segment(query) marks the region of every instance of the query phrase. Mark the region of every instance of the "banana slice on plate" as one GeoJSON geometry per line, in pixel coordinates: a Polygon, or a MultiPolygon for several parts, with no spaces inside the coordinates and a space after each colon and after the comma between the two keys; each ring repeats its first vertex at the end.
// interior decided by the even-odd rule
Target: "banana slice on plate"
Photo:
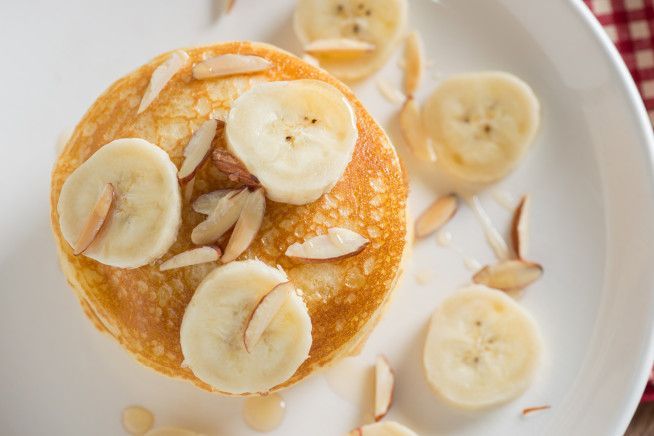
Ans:
{"type": "MultiPolygon", "coordinates": [[[[343,80],[355,80],[367,76],[381,67],[388,58],[399,39],[406,25],[407,0],[299,0],[294,15],[294,30],[302,44],[310,47],[320,41],[358,41],[374,48],[367,50],[359,50],[353,55],[352,51],[342,50],[335,46],[334,50],[322,50],[311,54],[318,59],[320,66],[343,80]]],[[[346,46],[352,46],[352,43],[347,43],[346,46]]]]}
{"type": "Polygon", "coordinates": [[[521,306],[503,292],[480,285],[474,285],[458,291],[444,300],[432,316],[423,355],[423,363],[429,385],[443,398],[454,405],[471,409],[487,407],[507,401],[521,394],[530,384],[540,363],[542,351],[542,341],[536,322],[521,306]]]}
{"type": "Polygon", "coordinates": [[[274,201],[298,205],[312,202],[331,189],[341,177],[352,157],[358,134],[354,111],[344,95],[332,85],[316,80],[296,80],[272,82],[257,85],[242,95],[234,102],[227,118],[225,134],[229,151],[242,161],[248,171],[256,176],[265,189],[267,197],[274,201]]]}
{"type": "Polygon", "coordinates": [[[71,246],[75,245],[103,189],[110,184],[114,190],[114,201],[106,221],[83,254],[104,264],[124,268],[133,268],[145,265],[165,254],[176,239],[181,220],[181,197],[177,176],[177,169],[164,150],[142,139],[134,138],[124,138],[110,142],[102,147],[69,175],[62,188],[57,207],[62,235],[71,246]]]}
{"type": "Polygon", "coordinates": [[[291,292],[272,318],[266,316],[269,322],[257,342],[246,349],[244,341],[245,332],[254,312],[262,298],[278,285],[288,281],[285,273],[258,260],[234,261],[217,268],[202,281],[186,309],[181,326],[180,339],[184,361],[196,376],[216,390],[230,394],[263,393],[289,379],[308,356],[312,341],[311,322],[306,305],[296,292],[291,292]]]}
{"type": "Polygon", "coordinates": [[[422,113],[423,123],[434,144],[440,165],[457,177],[465,181],[486,183],[500,179],[511,171],[525,152],[536,134],[540,120],[540,108],[538,100],[530,87],[516,76],[502,72],[477,72],[457,75],[444,80],[435,90],[424,105],[422,113]]]}

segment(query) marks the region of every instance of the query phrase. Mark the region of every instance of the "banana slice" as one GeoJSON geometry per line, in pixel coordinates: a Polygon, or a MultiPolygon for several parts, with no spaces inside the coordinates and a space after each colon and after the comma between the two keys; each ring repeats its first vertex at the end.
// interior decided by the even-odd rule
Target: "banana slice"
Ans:
{"type": "Polygon", "coordinates": [[[298,293],[292,292],[267,327],[255,345],[246,350],[243,338],[248,320],[261,298],[277,285],[289,281],[283,272],[258,260],[234,261],[217,268],[202,281],[186,309],[181,325],[180,340],[185,362],[195,375],[218,391],[231,394],[264,393],[290,378],[307,357],[312,343],[311,322],[306,306],[298,293]]]}
{"type": "Polygon", "coordinates": [[[294,17],[294,30],[301,43],[310,47],[314,41],[343,39],[359,41],[373,48],[367,52],[362,50],[355,56],[342,56],[341,50],[312,52],[322,67],[343,80],[355,80],[367,76],[381,67],[388,58],[399,39],[406,24],[407,0],[299,0],[294,17]]]}
{"type": "Polygon", "coordinates": [[[540,112],[539,103],[532,89],[520,79],[510,74],[501,72],[480,72],[457,75],[443,81],[428,99],[423,108],[423,124],[433,141],[440,164],[458,178],[472,182],[489,182],[497,180],[505,176],[513,169],[532,141],[539,125],[540,112]]]}
{"type": "Polygon", "coordinates": [[[430,386],[447,401],[457,406],[472,409],[486,407],[507,401],[521,394],[531,383],[539,364],[543,346],[538,328],[532,317],[511,298],[500,291],[480,285],[474,285],[461,290],[444,300],[432,316],[423,355],[423,363],[430,386]]]}
{"type": "Polygon", "coordinates": [[[312,202],[331,189],[341,177],[351,159],[358,135],[354,111],[340,91],[325,82],[314,80],[297,80],[264,83],[257,85],[242,95],[234,102],[227,118],[225,134],[228,148],[263,185],[269,198],[274,201],[298,205],[312,202]]]}
{"type": "Polygon", "coordinates": [[[133,268],[145,265],[165,254],[176,239],[181,220],[181,196],[177,178],[177,169],[164,150],[142,139],[134,138],[123,138],[111,142],[103,146],[69,176],[62,187],[57,207],[62,234],[69,244],[74,245],[100,193],[107,184],[111,184],[115,190],[112,208],[100,232],[83,254],[103,264],[124,268],[133,268]]]}

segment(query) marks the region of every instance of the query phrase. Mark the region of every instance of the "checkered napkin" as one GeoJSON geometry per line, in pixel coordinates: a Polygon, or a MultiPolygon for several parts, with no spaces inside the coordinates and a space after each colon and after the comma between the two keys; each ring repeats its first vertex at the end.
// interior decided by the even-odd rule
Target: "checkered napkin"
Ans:
{"type": "MultiPolygon", "coordinates": [[[[583,0],[594,14],[602,25],[622,56],[640,92],[651,120],[654,124],[654,0],[583,0]]],[[[653,370],[641,401],[646,402],[654,401],[654,370],[653,370]]]]}

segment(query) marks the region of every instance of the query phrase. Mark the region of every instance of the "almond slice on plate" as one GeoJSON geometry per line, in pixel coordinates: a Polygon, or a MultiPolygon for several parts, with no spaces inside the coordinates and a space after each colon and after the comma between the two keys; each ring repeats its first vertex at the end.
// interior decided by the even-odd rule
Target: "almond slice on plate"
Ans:
{"type": "Polygon", "coordinates": [[[260,183],[256,176],[255,176],[248,171],[241,161],[232,155],[226,150],[222,148],[215,148],[212,154],[212,160],[217,169],[228,177],[231,181],[241,183],[249,187],[256,187],[260,186],[260,183]]]}
{"type": "Polygon", "coordinates": [[[301,243],[294,243],[286,250],[285,255],[300,261],[309,263],[318,262],[325,262],[338,260],[353,256],[361,252],[369,244],[369,240],[355,232],[344,228],[335,227],[328,229],[327,235],[319,235],[311,238],[301,243]]]}
{"type": "Polygon", "coordinates": [[[318,39],[311,42],[304,46],[304,51],[312,55],[333,55],[347,57],[359,56],[363,54],[371,52],[375,49],[375,45],[364,41],[354,39],[342,38],[330,38],[326,39],[318,39]]]}
{"type": "Polygon", "coordinates": [[[197,170],[207,158],[211,149],[213,140],[216,133],[216,129],[218,124],[217,120],[210,119],[204,122],[193,135],[185,148],[184,153],[185,158],[178,172],[178,179],[182,182],[187,182],[193,178],[197,170]]]}
{"type": "Polygon", "coordinates": [[[139,114],[147,109],[151,103],[155,100],[170,80],[186,63],[189,58],[188,54],[182,50],[177,50],[170,55],[167,59],[154,70],[151,76],[150,81],[145,91],[138,109],[137,114],[139,114]]]}
{"type": "Polygon", "coordinates": [[[259,188],[252,192],[249,192],[228,243],[221,259],[221,263],[227,263],[234,260],[247,249],[252,242],[259,231],[264,217],[266,201],[263,188],[259,188]]]}
{"type": "Polygon", "coordinates": [[[528,195],[524,195],[521,199],[513,215],[511,227],[511,238],[514,251],[518,259],[522,259],[525,257],[527,249],[528,223],[528,217],[530,198],[528,195]]]}
{"type": "Polygon", "coordinates": [[[437,158],[431,140],[427,135],[423,127],[419,109],[413,98],[408,98],[404,104],[400,112],[399,118],[400,130],[405,141],[415,156],[424,161],[431,162],[435,162],[437,158]]]}
{"type": "Polygon", "coordinates": [[[226,14],[230,13],[232,9],[234,6],[236,0],[225,0],[223,12],[226,14]]]}
{"type": "Polygon", "coordinates": [[[350,432],[347,436],[418,436],[415,432],[408,428],[394,421],[384,421],[380,422],[376,422],[371,424],[364,425],[350,432]]]}
{"type": "Polygon", "coordinates": [[[522,260],[507,260],[496,264],[483,267],[473,277],[473,282],[479,284],[506,291],[510,291],[522,289],[534,282],[542,275],[543,271],[542,266],[536,263],[522,260]]]}
{"type": "Polygon", "coordinates": [[[549,405],[541,405],[543,406],[539,406],[529,407],[522,410],[522,415],[525,416],[531,413],[537,412],[538,411],[542,411],[550,409],[552,407],[549,405]]]}
{"type": "Polygon", "coordinates": [[[192,230],[191,239],[194,244],[201,245],[212,243],[216,241],[236,223],[239,217],[245,201],[249,194],[248,189],[242,189],[225,196],[219,200],[215,208],[204,221],[200,223],[192,230]]]}
{"type": "Polygon", "coordinates": [[[454,194],[451,194],[440,197],[422,213],[416,221],[415,226],[415,234],[417,238],[423,238],[431,234],[439,229],[452,218],[458,209],[458,197],[454,194]]]}
{"type": "Polygon", "coordinates": [[[215,191],[209,192],[201,195],[192,203],[192,207],[194,211],[205,215],[209,215],[216,207],[218,203],[224,196],[238,192],[241,189],[221,189],[215,191]]]}
{"type": "Polygon", "coordinates": [[[286,300],[295,289],[294,285],[290,282],[283,282],[272,288],[269,292],[265,294],[257,304],[247,321],[243,337],[244,344],[246,351],[250,352],[258,342],[274,317],[283,305],[286,300]]]}
{"type": "Polygon", "coordinates": [[[115,191],[112,184],[108,183],[104,187],[99,196],[84,225],[80,234],[73,247],[73,254],[78,255],[84,252],[93,242],[100,232],[108,217],[115,199],[115,191]]]}
{"type": "Polygon", "coordinates": [[[390,408],[392,402],[394,385],[395,383],[394,374],[385,356],[379,355],[376,360],[375,371],[375,393],[374,416],[375,421],[381,420],[387,413],[390,408]]]}
{"type": "Polygon", "coordinates": [[[391,103],[398,104],[404,103],[405,99],[405,95],[398,89],[389,84],[388,82],[381,78],[377,79],[377,87],[379,91],[385,99],[391,103]]]}
{"type": "Polygon", "coordinates": [[[418,33],[414,31],[409,34],[406,40],[405,45],[404,57],[405,61],[405,94],[411,98],[417,90],[421,81],[424,68],[424,64],[423,45],[420,37],[418,33]]]}
{"type": "Polygon", "coordinates": [[[209,58],[193,66],[193,77],[196,79],[203,79],[230,76],[230,75],[255,73],[267,70],[272,67],[272,63],[268,60],[259,56],[252,55],[230,54],[224,54],[209,58]]]}
{"type": "Polygon", "coordinates": [[[164,262],[159,267],[160,271],[164,271],[193,265],[210,262],[217,261],[222,253],[219,247],[204,246],[185,251],[170,258],[164,262]]]}

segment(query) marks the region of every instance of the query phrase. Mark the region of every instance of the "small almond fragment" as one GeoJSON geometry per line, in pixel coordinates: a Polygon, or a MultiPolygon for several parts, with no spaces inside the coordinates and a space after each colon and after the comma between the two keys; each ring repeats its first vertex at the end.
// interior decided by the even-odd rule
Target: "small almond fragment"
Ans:
{"type": "Polygon", "coordinates": [[[543,270],[542,266],[536,263],[522,260],[507,260],[496,264],[486,266],[473,275],[473,283],[482,284],[493,288],[508,291],[518,290],[526,287],[542,276],[543,270]]]}
{"type": "Polygon", "coordinates": [[[247,321],[243,338],[244,344],[246,351],[250,352],[258,342],[274,317],[281,308],[289,296],[296,289],[292,283],[287,281],[279,284],[274,287],[260,299],[247,321]]]}
{"type": "Polygon", "coordinates": [[[385,99],[391,103],[397,104],[401,104],[405,101],[405,97],[400,90],[392,86],[386,81],[381,78],[377,80],[377,87],[380,92],[385,99]]]}
{"type": "Polygon", "coordinates": [[[93,242],[100,232],[108,217],[115,199],[115,191],[112,183],[107,183],[104,187],[99,196],[87,219],[77,240],[73,246],[73,254],[77,256],[85,251],[93,242]]]}
{"type": "Polygon", "coordinates": [[[522,415],[525,416],[529,414],[537,411],[541,411],[546,410],[551,408],[551,406],[549,405],[542,405],[544,406],[539,406],[529,407],[522,410],[522,415]]]}
{"type": "Polygon", "coordinates": [[[387,413],[390,408],[392,402],[394,385],[395,383],[394,374],[387,360],[382,354],[377,357],[375,368],[375,393],[374,416],[375,421],[380,421],[387,413]]]}
{"type": "Polygon", "coordinates": [[[190,202],[192,197],[194,193],[195,181],[195,176],[193,176],[190,180],[186,181],[184,186],[183,189],[183,196],[184,200],[186,203],[190,202]]]}
{"type": "Polygon", "coordinates": [[[449,194],[439,198],[420,215],[415,224],[415,232],[416,238],[423,238],[431,234],[440,228],[452,218],[458,209],[458,197],[454,194],[449,194]]]}
{"type": "Polygon", "coordinates": [[[217,261],[221,255],[221,251],[219,247],[208,246],[204,246],[185,251],[174,256],[162,263],[159,267],[160,271],[164,271],[193,265],[210,262],[217,261]]]}
{"type": "Polygon", "coordinates": [[[422,78],[424,67],[424,63],[423,46],[422,41],[418,33],[415,31],[409,34],[406,40],[405,45],[404,57],[405,61],[405,92],[411,99],[419,87],[422,78]]]}
{"type": "Polygon", "coordinates": [[[304,47],[304,51],[312,55],[328,55],[342,57],[356,57],[371,52],[375,49],[375,45],[364,41],[354,39],[342,38],[330,38],[328,39],[319,39],[312,41],[304,47]]]}
{"type": "Polygon", "coordinates": [[[217,169],[228,177],[231,181],[241,183],[249,187],[259,187],[260,183],[256,176],[255,176],[249,172],[240,160],[232,155],[226,150],[222,148],[215,148],[212,154],[212,160],[217,169]]]}
{"type": "Polygon", "coordinates": [[[191,234],[191,239],[194,244],[201,245],[212,243],[216,241],[236,223],[239,217],[245,201],[249,193],[247,189],[243,189],[227,195],[220,199],[215,208],[204,221],[198,224],[193,230],[191,234]]]}
{"type": "Polygon", "coordinates": [[[182,182],[186,182],[192,179],[198,169],[205,161],[208,157],[212,146],[212,142],[216,133],[216,129],[218,124],[217,120],[210,119],[204,122],[193,135],[185,148],[184,153],[185,158],[178,172],[178,179],[182,182]]]}
{"type": "Polygon", "coordinates": [[[400,112],[399,118],[400,130],[405,141],[415,156],[424,161],[431,162],[435,162],[437,157],[431,141],[423,127],[419,109],[413,98],[407,99],[400,112]]]}
{"type": "Polygon", "coordinates": [[[186,63],[189,58],[188,54],[182,50],[177,50],[170,55],[167,59],[154,70],[151,76],[150,81],[145,91],[138,109],[137,114],[139,114],[146,110],[149,106],[158,96],[170,80],[186,63]]]}
{"type": "Polygon", "coordinates": [[[193,66],[193,77],[198,80],[212,78],[222,77],[239,74],[248,74],[255,73],[267,70],[271,68],[273,64],[268,60],[259,56],[252,55],[230,54],[224,54],[209,58],[193,66]]]}
{"type": "Polygon", "coordinates": [[[511,227],[511,237],[513,249],[518,259],[522,259],[526,256],[528,237],[528,216],[530,199],[529,195],[524,195],[521,199],[513,215],[511,227]]]}
{"type": "Polygon", "coordinates": [[[224,13],[226,14],[230,13],[234,5],[236,0],[225,0],[224,7],[224,13]]]}
{"type": "Polygon", "coordinates": [[[310,238],[302,243],[295,243],[289,246],[285,253],[286,257],[290,257],[302,262],[313,263],[334,261],[353,256],[359,253],[369,244],[369,240],[355,232],[344,228],[335,227],[328,229],[327,235],[320,235],[310,238]]]}
{"type": "Polygon", "coordinates": [[[192,207],[195,212],[200,213],[205,215],[209,215],[216,207],[221,198],[228,194],[237,192],[241,189],[222,189],[210,192],[201,195],[193,202],[192,207]]]}
{"type": "Polygon", "coordinates": [[[385,420],[386,421],[377,422],[365,425],[351,431],[347,436],[418,436],[415,432],[408,428],[396,422],[385,420]]]}
{"type": "Polygon", "coordinates": [[[266,201],[263,188],[259,188],[252,192],[249,192],[228,243],[221,259],[221,263],[227,263],[233,261],[245,251],[252,242],[259,231],[264,217],[266,201]]]}

